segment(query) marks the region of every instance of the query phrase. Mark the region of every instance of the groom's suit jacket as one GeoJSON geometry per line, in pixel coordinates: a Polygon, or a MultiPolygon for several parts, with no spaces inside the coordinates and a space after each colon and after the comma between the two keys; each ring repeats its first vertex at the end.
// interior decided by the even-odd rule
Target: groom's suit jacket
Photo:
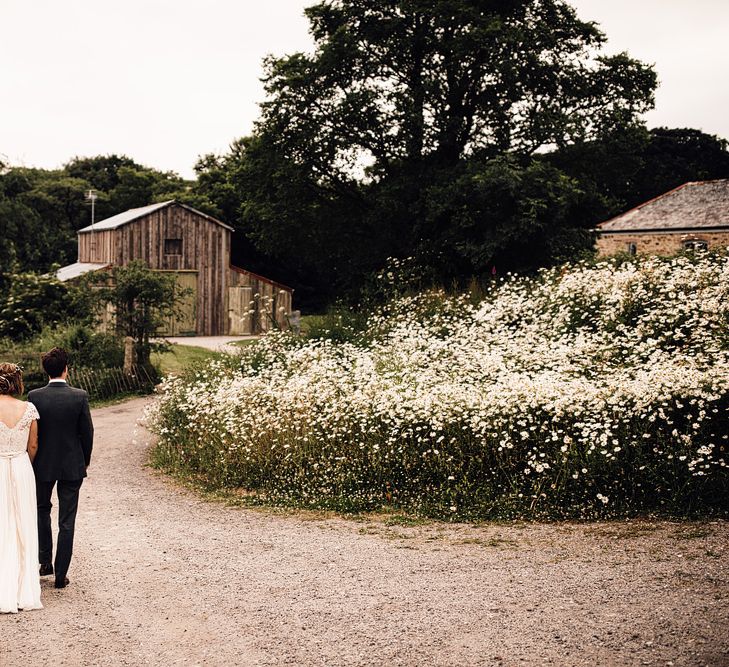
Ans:
{"type": "Polygon", "coordinates": [[[90,462],[93,445],[93,424],[91,418],[87,392],[69,386],[64,382],[51,382],[44,387],[30,391],[27,399],[36,406],[40,416],[38,427],[38,450],[33,464],[36,480],[49,482],[59,480],[79,480],[86,477],[86,468],[90,462]]]}

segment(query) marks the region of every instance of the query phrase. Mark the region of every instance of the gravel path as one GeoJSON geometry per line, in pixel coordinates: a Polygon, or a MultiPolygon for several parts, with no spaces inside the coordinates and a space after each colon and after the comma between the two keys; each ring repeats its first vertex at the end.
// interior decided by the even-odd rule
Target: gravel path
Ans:
{"type": "Polygon", "coordinates": [[[166,341],[170,343],[198,347],[220,352],[224,352],[234,354],[240,351],[240,347],[230,344],[238,341],[247,340],[255,340],[261,337],[257,335],[252,335],[248,336],[201,336],[179,337],[166,337],[166,341]]]}
{"type": "Polygon", "coordinates": [[[0,666],[22,665],[528,665],[729,665],[729,573],[726,568],[728,523],[604,523],[584,525],[390,525],[380,520],[355,521],[310,514],[286,515],[234,508],[204,501],[144,467],[145,447],[133,442],[134,425],[142,410],[143,399],[94,411],[98,439],[90,475],[82,490],[70,587],[57,592],[43,579],[44,610],[0,616],[0,666]]]}

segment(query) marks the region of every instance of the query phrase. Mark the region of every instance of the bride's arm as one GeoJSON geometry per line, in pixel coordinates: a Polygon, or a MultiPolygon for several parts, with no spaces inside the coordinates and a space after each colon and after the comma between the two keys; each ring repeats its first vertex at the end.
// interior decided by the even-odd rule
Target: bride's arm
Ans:
{"type": "Polygon", "coordinates": [[[27,450],[31,463],[33,462],[37,452],[38,446],[38,424],[36,419],[31,422],[29,433],[27,450]]]}

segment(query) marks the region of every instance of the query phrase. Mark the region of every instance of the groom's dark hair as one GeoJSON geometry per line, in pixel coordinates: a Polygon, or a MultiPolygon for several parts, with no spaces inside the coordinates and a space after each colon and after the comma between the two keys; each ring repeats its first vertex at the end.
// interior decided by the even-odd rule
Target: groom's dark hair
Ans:
{"type": "Polygon", "coordinates": [[[41,356],[41,361],[44,371],[48,374],[50,378],[55,378],[60,377],[63,372],[66,368],[68,364],[68,356],[65,350],[61,348],[55,347],[50,350],[41,356]]]}

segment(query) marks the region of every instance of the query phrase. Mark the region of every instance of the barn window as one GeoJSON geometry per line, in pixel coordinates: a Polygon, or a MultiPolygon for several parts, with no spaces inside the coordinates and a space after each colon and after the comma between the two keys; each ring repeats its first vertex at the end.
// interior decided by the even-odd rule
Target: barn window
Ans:
{"type": "Polygon", "coordinates": [[[683,242],[683,246],[685,250],[708,250],[708,244],[706,241],[695,239],[691,240],[687,240],[683,242]]]}
{"type": "Polygon", "coordinates": [[[627,245],[627,252],[631,255],[636,255],[637,251],[637,244],[634,242],[629,242],[627,245]]]}
{"type": "Polygon", "coordinates": [[[165,239],[164,246],[164,255],[182,255],[182,239],[165,239]]]}

